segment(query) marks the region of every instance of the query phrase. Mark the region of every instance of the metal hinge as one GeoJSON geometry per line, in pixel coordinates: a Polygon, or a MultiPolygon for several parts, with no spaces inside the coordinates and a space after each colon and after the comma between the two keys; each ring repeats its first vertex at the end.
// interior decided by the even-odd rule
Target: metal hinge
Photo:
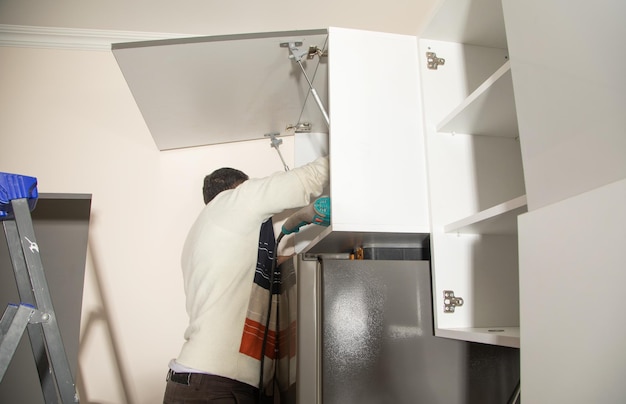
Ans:
{"type": "Polygon", "coordinates": [[[426,53],[427,61],[427,65],[429,69],[435,70],[437,69],[439,65],[444,65],[445,63],[445,59],[443,58],[438,58],[435,52],[428,52],[426,53]]]}
{"type": "Polygon", "coordinates": [[[310,133],[312,129],[312,127],[311,123],[307,122],[301,122],[294,125],[295,124],[288,124],[286,127],[286,131],[290,133],[310,133]]]}
{"type": "Polygon", "coordinates": [[[454,291],[450,290],[443,290],[444,302],[444,313],[455,313],[455,308],[459,306],[463,306],[463,298],[459,297],[455,297],[454,291]]]}
{"type": "Polygon", "coordinates": [[[288,42],[280,43],[279,46],[282,47],[290,48],[292,52],[292,56],[297,60],[301,60],[306,54],[306,59],[311,60],[316,56],[320,58],[324,57],[328,57],[328,51],[322,49],[315,45],[309,46],[308,50],[302,50],[298,49],[304,44],[300,41],[295,42],[288,42]]]}
{"type": "Polygon", "coordinates": [[[316,56],[320,58],[324,57],[328,57],[328,52],[327,50],[323,50],[317,46],[309,46],[308,52],[307,55],[307,59],[311,60],[312,59],[316,56]]]}

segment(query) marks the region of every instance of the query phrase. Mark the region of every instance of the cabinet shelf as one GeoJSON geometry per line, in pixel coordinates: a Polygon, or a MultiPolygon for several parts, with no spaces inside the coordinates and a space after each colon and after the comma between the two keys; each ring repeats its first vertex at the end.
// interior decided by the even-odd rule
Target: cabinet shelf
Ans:
{"type": "Polygon", "coordinates": [[[470,328],[440,328],[436,329],[435,335],[442,337],[465,340],[467,341],[519,348],[520,348],[520,327],[472,327],[470,328]]]}
{"type": "Polygon", "coordinates": [[[510,61],[507,61],[437,125],[437,131],[442,132],[492,136],[501,136],[514,138],[518,136],[518,129],[510,66],[510,61]]]}
{"type": "Polygon", "coordinates": [[[527,212],[527,200],[525,195],[523,195],[470,216],[444,226],[444,232],[449,233],[495,234],[506,235],[517,235],[517,215],[527,212]]]}

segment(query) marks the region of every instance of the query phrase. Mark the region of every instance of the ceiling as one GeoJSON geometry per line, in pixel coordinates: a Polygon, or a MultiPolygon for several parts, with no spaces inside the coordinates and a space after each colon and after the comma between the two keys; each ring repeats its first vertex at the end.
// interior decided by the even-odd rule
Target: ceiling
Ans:
{"type": "Polygon", "coordinates": [[[61,2],[52,2],[48,0],[0,0],[0,24],[49,27],[126,31],[173,33],[195,35],[214,35],[316,29],[332,26],[413,35],[419,34],[438,0],[319,0],[315,2],[296,0],[239,1],[193,0],[135,0],[131,2],[122,0],[65,0],[61,2]]]}

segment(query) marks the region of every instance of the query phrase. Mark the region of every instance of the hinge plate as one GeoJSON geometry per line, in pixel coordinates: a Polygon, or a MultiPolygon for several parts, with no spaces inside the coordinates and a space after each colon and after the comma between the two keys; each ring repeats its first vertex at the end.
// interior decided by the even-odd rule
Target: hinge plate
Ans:
{"type": "Polygon", "coordinates": [[[443,58],[438,58],[435,52],[426,52],[427,61],[427,65],[429,69],[433,70],[437,70],[438,66],[446,64],[445,63],[445,59],[443,58]]]}
{"type": "Polygon", "coordinates": [[[292,133],[290,132],[299,133],[310,133],[312,129],[312,126],[310,122],[299,122],[301,123],[287,125],[286,130],[287,132],[292,133]]]}
{"type": "Polygon", "coordinates": [[[444,313],[454,313],[456,307],[463,306],[464,300],[460,297],[455,297],[454,291],[450,290],[443,290],[444,302],[444,313]]]}

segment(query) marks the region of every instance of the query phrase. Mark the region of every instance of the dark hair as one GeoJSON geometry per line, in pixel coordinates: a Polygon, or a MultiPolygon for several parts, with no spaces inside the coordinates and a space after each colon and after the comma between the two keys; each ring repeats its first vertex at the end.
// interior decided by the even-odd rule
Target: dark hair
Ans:
{"type": "Polygon", "coordinates": [[[249,179],[249,177],[244,173],[235,169],[225,167],[227,168],[221,168],[208,175],[204,178],[203,195],[205,204],[208,204],[216,195],[225,190],[232,189],[241,183],[249,179]]]}

